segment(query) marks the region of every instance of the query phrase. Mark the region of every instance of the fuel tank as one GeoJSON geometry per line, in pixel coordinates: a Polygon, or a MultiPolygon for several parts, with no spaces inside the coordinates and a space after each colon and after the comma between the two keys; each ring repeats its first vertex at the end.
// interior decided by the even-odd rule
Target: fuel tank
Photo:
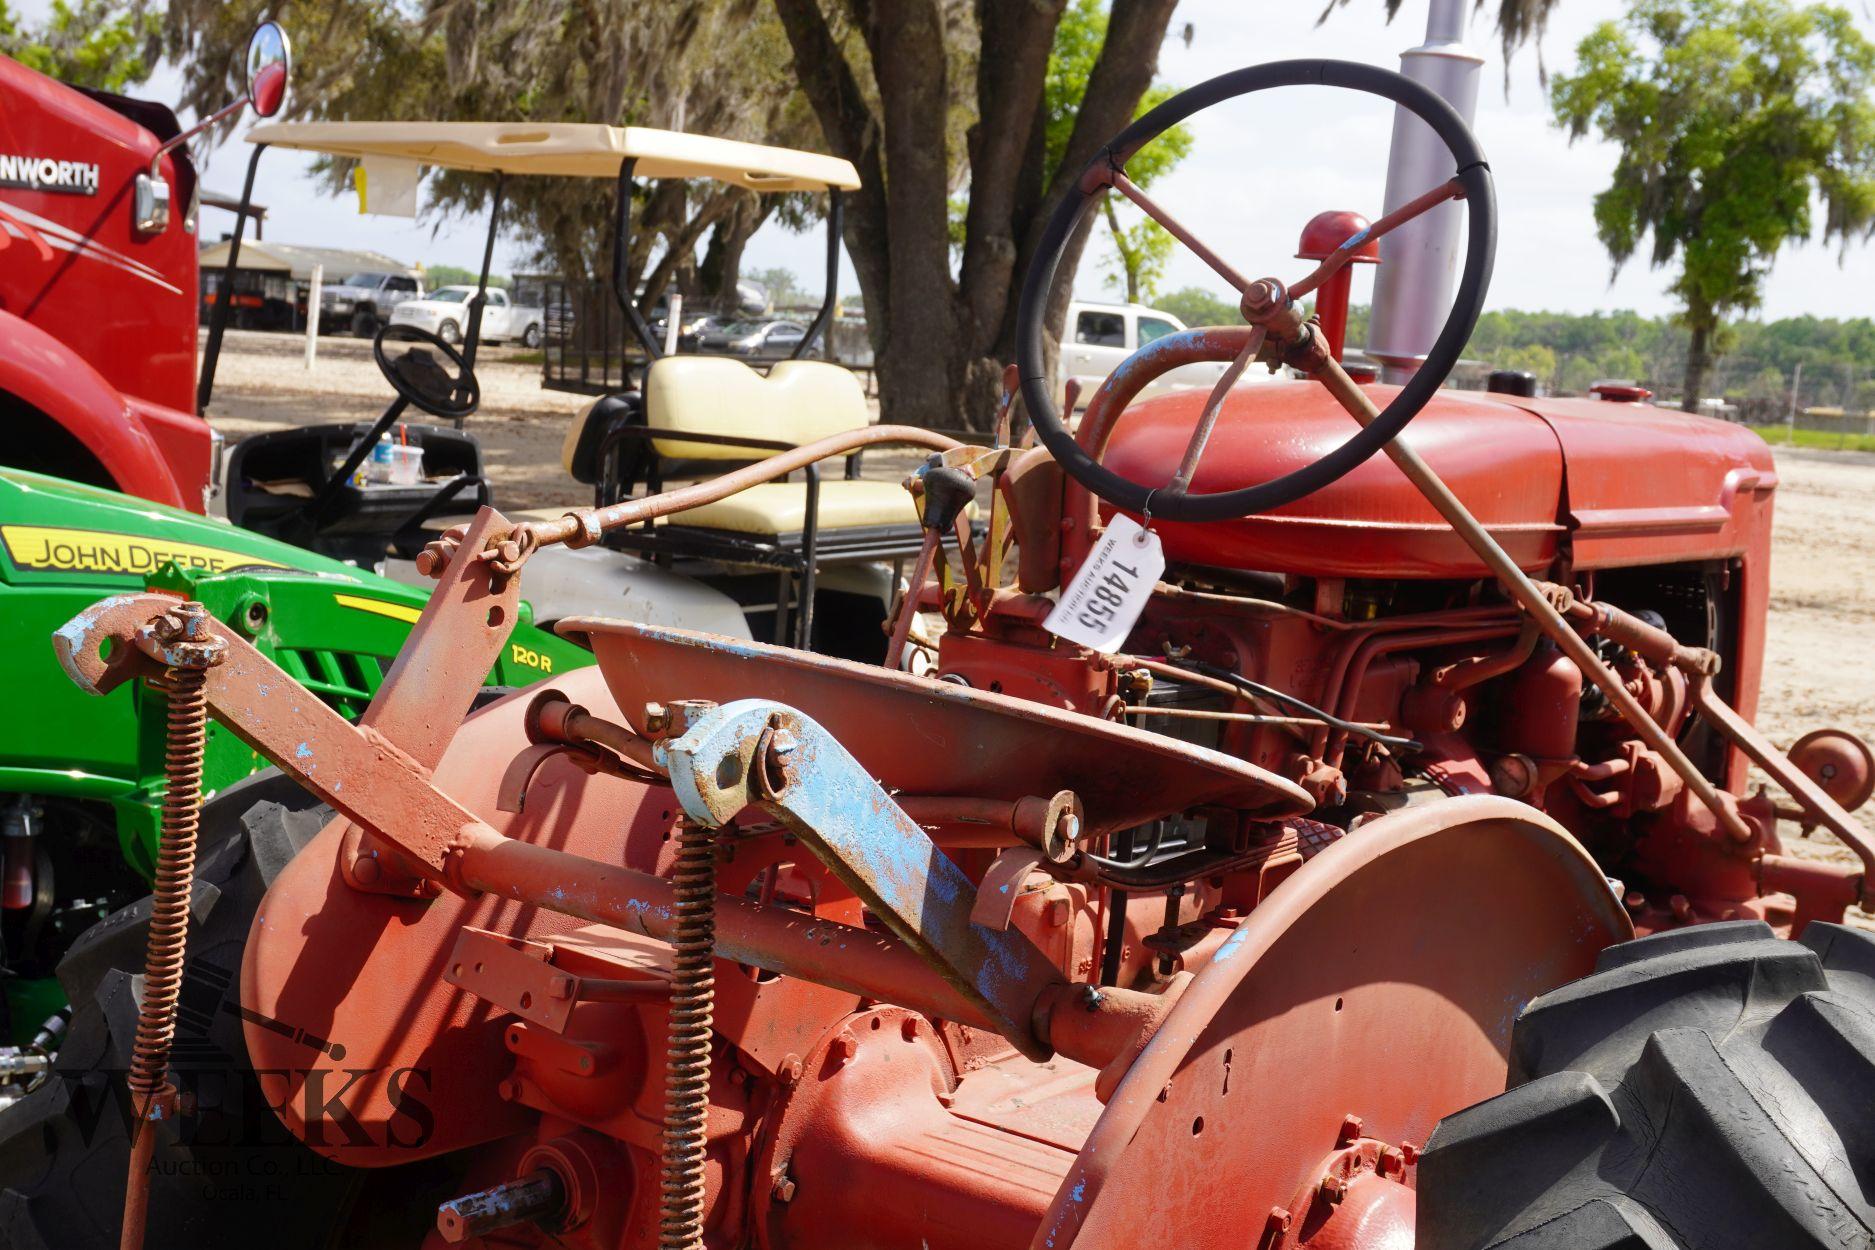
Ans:
{"type": "MultiPolygon", "coordinates": [[[[1569,399],[1521,399],[1492,393],[1442,390],[1407,428],[1402,439],[1416,449],[1526,570],[1546,570],[1570,544],[1577,569],[1747,556],[1768,542],[1771,495],[1777,481],[1769,448],[1745,427],[1641,404],[1569,399]]],[[[1378,454],[1331,486],[1270,513],[1219,523],[1154,523],[1173,562],[1324,577],[1458,579],[1482,576],[1488,571],[1384,454],[1378,454]]],[[[1322,458],[1357,430],[1354,421],[1317,383],[1300,381],[1237,390],[1230,395],[1192,484],[1194,492],[1222,492],[1270,480],[1322,458]]],[[[1206,398],[1201,391],[1184,391],[1137,403],[1120,418],[1103,460],[1110,468],[1143,484],[1171,478],[1206,398]]],[[[1384,408],[1398,388],[1375,385],[1367,389],[1384,408]]]]}

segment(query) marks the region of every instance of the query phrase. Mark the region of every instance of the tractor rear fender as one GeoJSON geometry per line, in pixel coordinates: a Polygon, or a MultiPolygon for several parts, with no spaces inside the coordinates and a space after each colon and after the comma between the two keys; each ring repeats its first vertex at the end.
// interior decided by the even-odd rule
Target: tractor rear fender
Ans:
{"type": "MultiPolygon", "coordinates": [[[[1242,1246],[1270,1226],[1317,1228],[1333,1209],[1308,1207],[1329,1172],[1346,1184],[1366,1157],[1366,1182],[1400,1180],[1441,1115],[1499,1092],[1505,1083],[1512,1024],[1529,999],[1592,971],[1599,950],[1629,937],[1633,928],[1597,865],[1563,828],[1533,808],[1492,795],[1452,799],[1375,820],[1323,850],[1257,907],[1201,970],[1124,1076],[1060,1186],[1031,1250],[1135,1246],[1143,1229],[1180,1227],[1191,1250],[1242,1246]]],[[[1411,1193],[1405,1185],[1388,1185],[1392,1204],[1410,1223],[1411,1193]]]]}
{"type": "MultiPolygon", "coordinates": [[[[0,311],[0,402],[8,397],[63,429],[94,457],[119,491],[199,513],[205,509],[205,489],[210,481],[211,430],[202,419],[123,395],[79,355],[54,336],[11,313],[0,311]]],[[[10,427],[0,433],[14,447],[32,432],[10,427]]]]}

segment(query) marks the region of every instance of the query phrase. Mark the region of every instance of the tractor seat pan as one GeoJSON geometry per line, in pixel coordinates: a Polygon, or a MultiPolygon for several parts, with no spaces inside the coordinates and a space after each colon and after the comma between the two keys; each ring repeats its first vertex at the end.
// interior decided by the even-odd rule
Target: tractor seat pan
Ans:
{"type": "Polygon", "coordinates": [[[1230,807],[1270,818],[1307,812],[1312,802],[1297,785],[1247,762],[1139,729],[1008,696],[800,651],[695,632],[594,618],[571,618],[558,625],[560,634],[589,644],[618,707],[640,733],[646,703],[700,698],[721,703],[754,696],[793,707],[822,725],[887,788],[904,794],[1014,800],[1072,789],[1082,800],[1092,835],[1106,834],[1204,805],[1230,807]]]}

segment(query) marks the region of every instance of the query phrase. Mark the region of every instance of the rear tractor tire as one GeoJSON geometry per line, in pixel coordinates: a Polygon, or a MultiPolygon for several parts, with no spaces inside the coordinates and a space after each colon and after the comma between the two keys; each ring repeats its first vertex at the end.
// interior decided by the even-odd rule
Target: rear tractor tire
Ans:
{"type": "Polygon", "coordinates": [[[1779,940],[1759,921],[1690,927],[1607,948],[1592,975],[1529,1002],[1513,1029],[1508,1092],[1441,1121],[1419,1162],[1418,1250],[1687,1250],[1875,1247],[1875,934],[1813,922],[1799,942],[1779,940]]]}
{"type": "MultiPolygon", "coordinates": [[[[357,1175],[315,1154],[289,1135],[274,1116],[249,1065],[238,1006],[243,949],[263,895],[275,876],[329,819],[331,812],[278,773],[265,773],[227,789],[204,805],[189,945],[170,1068],[181,1090],[195,1098],[194,1113],[164,1127],[156,1145],[146,1245],[153,1248],[308,1250],[329,1245],[357,1175]]],[[[74,1014],[50,1080],[0,1114],[0,1250],[108,1250],[117,1246],[128,1158],[126,1080],[135,1031],[151,900],[147,898],[107,916],[79,937],[58,968],[74,1014]]]]}

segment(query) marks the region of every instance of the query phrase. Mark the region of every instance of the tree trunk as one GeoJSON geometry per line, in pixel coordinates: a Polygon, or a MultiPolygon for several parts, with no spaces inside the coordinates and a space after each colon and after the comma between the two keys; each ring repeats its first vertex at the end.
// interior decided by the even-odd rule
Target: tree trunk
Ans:
{"type": "Polygon", "coordinates": [[[1689,309],[1687,316],[1690,338],[1683,381],[1682,411],[1692,413],[1698,411],[1710,363],[1709,348],[1714,319],[1707,311],[1689,309]]]}
{"type": "Polygon", "coordinates": [[[748,196],[743,198],[728,218],[718,223],[712,232],[698,273],[700,306],[731,312],[738,303],[736,296],[743,254],[751,237],[773,212],[774,200],[748,196]]]}
{"type": "MultiPolygon", "coordinates": [[[[879,109],[875,112],[856,69],[816,0],[772,0],[791,45],[797,76],[833,151],[855,163],[863,188],[849,196],[845,237],[864,299],[886,420],[928,426],[990,428],[1004,363],[1012,359],[1021,277],[1034,255],[1046,219],[1102,144],[1126,125],[1151,81],[1174,0],[1114,0],[1106,43],[1092,73],[1060,170],[1042,170],[1042,104],[1047,61],[1065,0],[975,0],[981,52],[976,69],[978,119],[968,138],[970,199],[959,276],[951,277],[947,206],[955,172],[947,152],[949,69],[941,0],[837,0],[864,37],[879,109]]],[[[1090,218],[1071,240],[1049,308],[1049,327],[1059,333],[1090,218]]]]}
{"type": "Polygon", "coordinates": [[[655,304],[678,272],[687,264],[694,264],[694,248],[705,232],[725,215],[735,202],[727,191],[708,201],[696,212],[666,232],[666,249],[658,263],[645,278],[640,299],[641,308],[647,311],[655,304]]]}

